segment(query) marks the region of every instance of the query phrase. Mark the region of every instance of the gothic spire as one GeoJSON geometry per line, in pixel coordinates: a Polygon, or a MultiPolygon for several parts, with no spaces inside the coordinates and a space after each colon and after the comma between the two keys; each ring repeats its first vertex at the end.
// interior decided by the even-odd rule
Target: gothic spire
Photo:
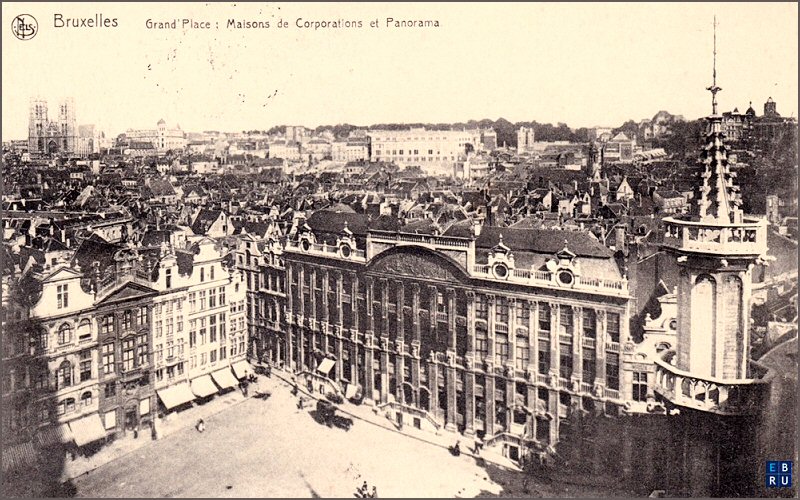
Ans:
{"type": "Polygon", "coordinates": [[[717,24],[716,20],[716,16],[714,16],[713,29],[713,59],[712,82],[712,86],[706,88],[712,93],[712,115],[717,115],[717,107],[716,94],[723,89],[716,85],[716,28],[717,24]]]}
{"type": "Polygon", "coordinates": [[[742,216],[740,195],[738,195],[739,187],[734,184],[735,173],[731,171],[728,163],[721,117],[717,112],[716,93],[722,90],[716,84],[716,18],[714,18],[714,58],[712,86],[707,88],[712,94],[712,114],[707,118],[708,124],[706,135],[706,143],[701,154],[702,170],[702,183],[699,194],[697,207],[701,221],[712,222],[727,224],[741,221],[742,216]]]}

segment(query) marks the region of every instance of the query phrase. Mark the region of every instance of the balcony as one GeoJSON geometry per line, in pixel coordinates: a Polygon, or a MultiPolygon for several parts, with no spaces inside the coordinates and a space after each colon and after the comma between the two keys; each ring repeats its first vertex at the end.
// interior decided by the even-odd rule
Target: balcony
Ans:
{"type": "Polygon", "coordinates": [[[429,246],[437,248],[446,247],[466,249],[471,246],[472,240],[464,238],[406,233],[396,232],[396,233],[372,230],[369,234],[370,240],[381,241],[387,241],[395,243],[406,243],[429,246]]]}
{"type": "Polygon", "coordinates": [[[560,284],[556,279],[556,274],[548,271],[514,269],[509,275],[507,279],[501,279],[496,277],[488,265],[482,264],[475,264],[472,270],[472,276],[482,279],[514,283],[518,284],[559,289],[565,288],[583,291],[588,291],[621,296],[628,296],[628,283],[626,279],[620,280],[593,278],[578,276],[572,284],[560,284]]]}
{"type": "Polygon", "coordinates": [[[587,348],[588,349],[595,349],[596,347],[596,339],[587,337],[583,337],[583,347],[587,348]]]}
{"type": "Polygon", "coordinates": [[[302,253],[330,258],[360,262],[366,262],[366,254],[364,250],[352,249],[346,258],[340,251],[338,246],[330,245],[324,243],[313,243],[307,242],[307,246],[304,247],[303,242],[289,240],[286,244],[286,251],[302,253]]]}
{"type": "Polygon", "coordinates": [[[685,251],[742,256],[757,256],[764,255],[767,250],[767,225],[765,220],[754,217],[744,217],[744,221],[739,223],[720,224],[689,221],[673,218],[664,218],[665,232],[663,246],[685,251]]]}
{"type": "Polygon", "coordinates": [[[619,353],[620,347],[620,346],[619,342],[606,342],[606,350],[609,352],[615,353],[619,353]]]}
{"type": "Polygon", "coordinates": [[[670,363],[675,353],[674,349],[665,352],[660,359],[656,359],[656,376],[654,391],[675,405],[722,415],[755,415],[761,410],[764,399],[768,394],[768,384],[766,380],[758,379],[722,379],[714,377],[699,377],[679,369],[670,363]]]}

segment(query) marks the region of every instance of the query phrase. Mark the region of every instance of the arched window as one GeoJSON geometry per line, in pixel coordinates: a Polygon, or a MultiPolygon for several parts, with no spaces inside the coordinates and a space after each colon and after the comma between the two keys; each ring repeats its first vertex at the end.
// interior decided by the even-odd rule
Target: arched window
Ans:
{"type": "Polygon", "coordinates": [[[81,405],[85,407],[87,406],[91,406],[92,404],[92,393],[89,391],[85,391],[81,396],[81,405]]]}
{"type": "Polygon", "coordinates": [[[68,398],[64,400],[64,405],[65,413],[67,413],[71,412],[75,410],[75,399],[73,398],[68,398]]]}
{"type": "Polygon", "coordinates": [[[91,323],[89,319],[83,319],[80,323],[78,327],[78,338],[80,342],[87,341],[91,339],[91,323]]]}
{"type": "Polygon", "coordinates": [[[58,340],[59,344],[65,344],[71,342],[72,332],[72,327],[67,323],[63,323],[60,327],[58,331],[58,340]]]}

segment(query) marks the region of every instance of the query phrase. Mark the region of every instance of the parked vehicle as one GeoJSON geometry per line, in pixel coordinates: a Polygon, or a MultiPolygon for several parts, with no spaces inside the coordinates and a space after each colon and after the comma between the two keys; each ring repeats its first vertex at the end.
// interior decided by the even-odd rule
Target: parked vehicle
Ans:
{"type": "Polygon", "coordinates": [[[341,415],[337,415],[336,412],[337,407],[329,401],[322,399],[317,402],[316,412],[318,420],[330,427],[335,427],[347,430],[354,424],[352,419],[341,415]]]}
{"type": "Polygon", "coordinates": [[[351,418],[345,417],[341,415],[334,414],[329,421],[329,425],[349,431],[353,424],[353,420],[351,418]]]}

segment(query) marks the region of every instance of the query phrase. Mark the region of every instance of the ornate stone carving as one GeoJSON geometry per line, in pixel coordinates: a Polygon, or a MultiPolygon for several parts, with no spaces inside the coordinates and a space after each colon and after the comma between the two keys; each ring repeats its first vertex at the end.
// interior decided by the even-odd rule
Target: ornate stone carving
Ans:
{"type": "Polygon", "coordinates": [[[470,370],[473,368],[474,364],[474,360],[472,354],[468,353],[465,357],[464,363],[465,367],[465,369],[470,370]]]}
{"type": "Polygon", "coordinates": [[[462,279],[456,272],[453,264],[437,256],[412,253],[411,251],[403,251],[380,257],[370,267],[369,271],[381,274],[398,275],[426,279],[433,279],[452,282],[457,282],[462,279]]]}

